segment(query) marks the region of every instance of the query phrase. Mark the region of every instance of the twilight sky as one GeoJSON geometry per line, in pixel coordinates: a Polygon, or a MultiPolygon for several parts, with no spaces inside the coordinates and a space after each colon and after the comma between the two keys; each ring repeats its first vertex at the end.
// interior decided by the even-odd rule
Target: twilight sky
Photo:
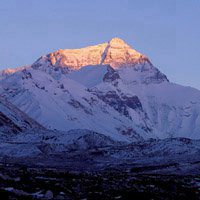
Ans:
{"type": "Polygon", "coordinates": [[[33,0],[0,0],[0,69],[8,67],[15,67],[32,63],[40,56],[59,49],[72,48],[78,48],[86,46],[105,42],[114,37],[119,37],[123,39],[135,49],[148,56],[156,67],[166,74],[171,81],[178,83],[195,87],[200,89],[200,59],[198,56],[200,53],[200,0],[102,0],[33,0]]]}

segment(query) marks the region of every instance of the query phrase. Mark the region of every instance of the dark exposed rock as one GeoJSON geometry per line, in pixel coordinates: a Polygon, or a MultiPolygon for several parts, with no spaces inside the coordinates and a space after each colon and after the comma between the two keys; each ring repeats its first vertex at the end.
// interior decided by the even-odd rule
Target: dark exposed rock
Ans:
{"type": "Polygon", "coordinates": [[[22,131],[22,129],[14,123],[14,122],[1,112],[0,113],[0,127],[4,127],[3,126],[5,127],[5,132],[7,129],[7,132],[9,128],[10,132],[14,133],[18,133],[22,131]]]}
{"type": "Polygon", "coordinates": [[[116,110],[126,116],[130,118],[129,113],[127,108],[131,108],[135,110],[143,111],[142,105],[138,97],[136,96],[134,96],[130,97],[122,94],[121,96],[119,95],[114,91],[110,91],[104,94],[96,92],[93,94],[95,94],[102,100],[111,106],[116,110]]]}
{"type": "Polygon", "coordinates": [[[87,108],[78,101],[74,99],[70,99],[72,100],[68,101],[68,105],[69,104],[75,108],[80,108],[81,109],[86,113],[92,115],[92,110],[87,108]]]}
{"type": "Polygon", "coordinates": [[[27,79],[31,78],[32,80],[32,74],[25,69],[22,70],[23,76],[22,74],[22,79],[27,79]]]}
{"type": "Polygon", "coordinates": [[[105,82],[111,82],[118,81],[116,80],[120,78],[120,77],[117,71],[116,72],[113,68],[109,67],[108,68],[108,72],[104,75],[103,80],[105,82]]]}

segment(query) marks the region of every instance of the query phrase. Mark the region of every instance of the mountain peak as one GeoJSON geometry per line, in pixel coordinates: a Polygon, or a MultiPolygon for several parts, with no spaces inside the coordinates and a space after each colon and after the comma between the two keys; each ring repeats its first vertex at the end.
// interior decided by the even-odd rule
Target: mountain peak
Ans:
{"type": "Polygon", "coordinates": [[[115,37],[116,38],[113,38],[108,42],[110,46],[128,46],[125,42],[125,41],[119,38],[115,37]]]}
{"type": "Polygon", "coordinates": [[[93,46],[89,46],[84,48],[76,49],[69,49],[59,50],[42,57],[35,62],[32,67],[46,70],[47,67],[52,67],[56,69],[60,68],[65,71],[72,70],[77,70],[85,66],[92,65],[109,65],[114,68],[117,68],[123,66],[133,66],[137,64],[145,62],[147,60],[146,56],[145,56],[133,49],[121,39],[116,37],[105,43],[93,46]]]}

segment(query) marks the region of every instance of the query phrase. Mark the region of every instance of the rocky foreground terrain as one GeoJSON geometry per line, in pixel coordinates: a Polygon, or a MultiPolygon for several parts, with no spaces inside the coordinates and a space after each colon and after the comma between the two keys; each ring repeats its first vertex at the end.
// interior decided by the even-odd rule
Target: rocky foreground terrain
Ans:
{"type": "Polygon", "coordinates": [[[181,138],[183,139],[151,140],[127,145],[109,146],[102,148],[96,147],[76,150],[71,147],[64,152],[55,153],[55,151],[29,157],[20,157],[4,156],[0,158],[1,162],[0,169],[0,195],[5,199],[70,199],[74,200],[78,199],[87,200],[100,199],[104,200],[109,199],[181,199],[200,199],[200,167],[199,140],[195,141],[181,138]]]}
{"type": "Polygon", "coordinates": [[[118,170],[111,168],[96,172],[71,172],[62,169],[42,168],[32,168],[15,165],[9,165],[5,166],[2,164],[0,168],[1,169],[0,176],[0,194],[2,199],[57,199],[55,200],[64,199],[78,199],[87,200],[100,199],[104,200],[109,199],[200,199],[200,176],[195,176],[187,175],[183,176],[173,175],[145,174],[135,173],[134,170],[126,171],[118,170]]]}

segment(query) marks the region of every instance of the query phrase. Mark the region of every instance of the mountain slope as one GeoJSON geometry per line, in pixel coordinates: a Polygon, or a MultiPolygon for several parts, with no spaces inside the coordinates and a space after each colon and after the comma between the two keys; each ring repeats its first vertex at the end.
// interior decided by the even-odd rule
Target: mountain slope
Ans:
{"type": "Polygon", "coordinates": [[[0,132],[2,136],[2,134],[9,135],[26,132],[32,132],[37,130],[37,131],[41,130],[45,130],[45,128],[43,127],[35,121],[33,120],[24,113],[22,112],[13,105],[0,96],[0,132]]]}
{"type": "MultiPolygon", "coordinates": [[[[116,100],[116,98],[120,98],[122,102],[124,98],[132,98],[136,96],[140,101],[141,107],[140,111],[142,111],[149,120],[154,133],[160,138],[173,137],[177,137],[200,138],[200,92],[195,89],[178,85],[156,77],[147,80],[152,80],[149,82],[145,82],[136,76],[138,72],[135,72],[135,69],[124,68],[114,73],[118,73],[118,79],[109,81],[104,81],[93,88],[90,89],[93,94],[95,94],[105,101],[109,101],[112,105],[116,100]],[[114,94],[112,98],[110,98],[110,93],[114,94]],[[128,78],[131,76],[136,78],[128,78]]],[[[126,103],[127,115],[134,119],[134,114],[132,117],[132,111],[134,108],[126,103]]]]}
{"type": "Polygon", "coordinates": [[[136,139],[144,137],[153,137],[152,133],[147,133],[128,118],[122,115],[94,95],[87,91],[87,88],[72,80],[63,75],[57,80],[53,78],[47,73],[30,68],[30,69],[23,70],[16,73],[2,82],[1,87],[2,95],[5,96],[22,110],[48,128],[66,131],[79,128],[92,130],[115,138],[119,140],[136,139]]]}

